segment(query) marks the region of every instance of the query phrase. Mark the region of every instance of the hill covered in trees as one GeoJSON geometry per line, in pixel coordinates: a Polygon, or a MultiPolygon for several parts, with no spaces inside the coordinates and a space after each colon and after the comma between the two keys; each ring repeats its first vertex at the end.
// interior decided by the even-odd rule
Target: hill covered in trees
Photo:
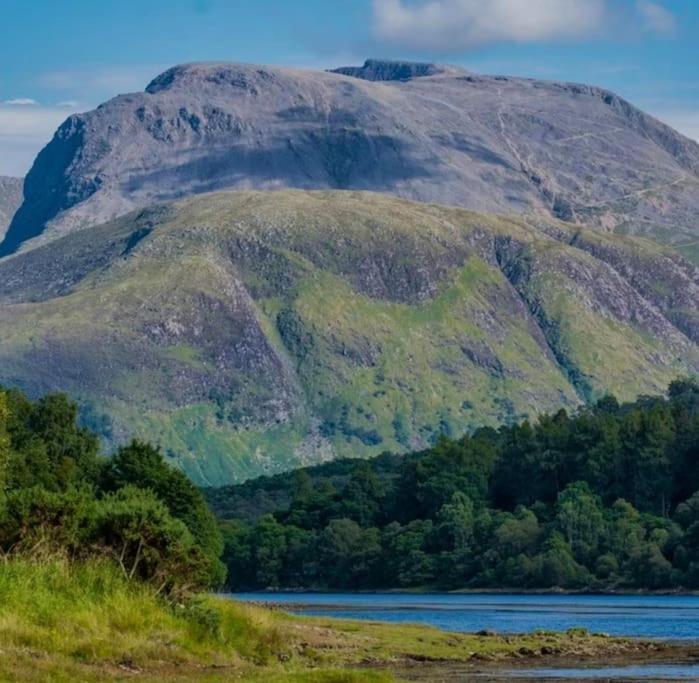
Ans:
{"type": "Polygon", "coordinates": [[[448,589],[471,587],[626,589],[699,588],[699,386],[692,380],[672,382],[666,396],[641,396],[634,403],[619,404],[611,395],[570,415],[565,410],[501,429],[484,428],[460,439],[440,438],[432,448],[404,456],[384,455],[368,461],[345,460],[206,492],[217,515],[224,518],[225,556],[231,588],[312,587],[360,589],[427,586],[448,589]]]}

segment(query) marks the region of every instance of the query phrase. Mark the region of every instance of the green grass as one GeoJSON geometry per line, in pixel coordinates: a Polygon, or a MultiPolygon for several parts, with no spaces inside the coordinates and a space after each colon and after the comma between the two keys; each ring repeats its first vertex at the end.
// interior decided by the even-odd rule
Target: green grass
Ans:
{"type": "Polygon", "coordinates": [[[370,445],[340,432],[331,436],[336,452],[346,456],[375,454],[383,450],[403,450],[408,443],[415,447],[423,446],[444,430],[457,434],[484,424],[494,424],[524,416],[532,416],[554,404],[574,406],[578,400],[560,370],[532,339],[526,320],[504,314],[491,304],[493,299],[517,304],[499,271],[474,258],[445,283],[439,296],[418,305],[381,301],[353,292],[344,281],[322,272],[304,281],[293,306],[314,339],[313,355],[299,368],[310,400],[321,414],[334,404],[349,407],[351,424],[364,431],[375,430],[384,437],[380,444],[370,445]],[[404,441],[398,441],[394,426],[397,415],[402,415],[405,423],[404,441]],[[463,351],[466,347],[485,357],[481,365],[463,351]],[[358,361],[368,348],[374,360],[363,363],[358,361]],[[337,352],[338,339],[343,341],[343,354],[337,352]],[[507,413],[502,407],[504,398],[510,406],[507,413]],[[496,373],[487,363],[503,368],[496,373]]]}
{"type": "MultiPolygon", "coordinates": [[[[647,392],[661,394],[672,380],[683,375],[688,361],[692,364],[699,362],[696,346],[673,345],[668,339],[666,345],[660,346],[656,337],[628,322],[605,315],[599,315],[586,304],[586,294],[575,280],[562,278],[559,273],[544,273],[532,282],[531,291],[542,304],[549,322],[556,325],[558,330],[556,348],[574,370],[580,374],[589,388],[588,400],[597,400],[610,390],[622,401],[632,401],[639,395],[647,392]]],[[[583,265],[596,270],[591,258],[576,256],[583,265]]]]}
{"type": "MultiPolygon", "coordinates": [[[[250,680],[308,680],[296,675],[296,665],[283,665],[295,655],[295,642],[287,637],[288,619],[280,614],[213,599],[202,598],[187,606],[170,605],[159,598],[146,586],[125,580],[115,567],[107,563],[72,564],[62,560],[39,562],[13,559],[0,565],[0,676],[4,680],[105,680],[126,678],[130,672],[142,672],[139,680],[177,679],[216,680],[223,674],[243,674],[250,680]]],[[[313,673],[313,681],[361,681],[382,680],[382,676],[330,670],[313,673]]]]}
{"type": "Polygon", "coordinates": [[[220,598],[201,596],[186,606],[167,604],[144,585],[126,581],[116,568],[105,562],[73,564],[65,560],[29,561],[14,558],[0,562],[0,679],[10,681],[104,681],[133,679],[145,681],[174,680],[218,681],[240,679],[255,681],[290,681],[326,683],[381,683],[395,679],[391,671],[418,661],[478,663],[521,657],[522,647],[533,654],[546,647],[559,654],[596,657],[611,653],[633,655],[646,650],[644,645],[573,630],[565,634],[545,633],[516,636],[455,634],[417,625],[351,621],[319,617],[301,618],[220,598]]]}

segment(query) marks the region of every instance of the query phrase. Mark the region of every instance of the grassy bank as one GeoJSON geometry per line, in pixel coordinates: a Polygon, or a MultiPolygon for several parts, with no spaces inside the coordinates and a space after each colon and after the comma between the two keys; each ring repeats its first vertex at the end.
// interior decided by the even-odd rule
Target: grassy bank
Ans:
{"type": "Polygon", "coordinates": [[[574,632],[563,634],[542,633],[520,636],[451,634],[419,626],[346,621],[327,618],[295,618],[284,613],[206,596],[185,606],[167,604],[146,586],[125,580],[114,566],[104,563],[72,565],[64,561],[32,562],[12,559],[0,565],[0,679],[21,681],[186,680],[217,681],[221,680],[349,682],[394,680],[390,670],[421,662],[469,662],[478,667],[493,662],[541,657],[638,657],[657,653],[657,646],[574,632]]]}

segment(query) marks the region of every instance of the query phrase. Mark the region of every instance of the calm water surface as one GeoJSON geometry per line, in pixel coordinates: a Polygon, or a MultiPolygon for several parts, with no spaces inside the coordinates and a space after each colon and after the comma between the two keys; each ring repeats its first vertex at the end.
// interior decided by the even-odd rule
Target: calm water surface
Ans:
{"type": "Polygon", "coordinates": [[[682,664],[651,664],[620,667],[590,668],[564,668],[536,669],[507,672],[510,679],[560,680],[591,681],[617,679],[636,681],[650,680],[655,681],[697,681],[699,677],[699,666],[682,664]]]}
{"type": "Polygon", "coordinates": [[[300,614],[327,615],[348,618],[429,624],[445,630],[467,632],[490,629],[503,633],[532,631],[537,629],[562,630],[577,626],[614,635],[675,640],[699,640],[699,596],[607,596],[598,595],[426,594],[422,595],[388,594],[243,593],[232,595],[238,599],[289,605],[292,612],[300,614]]]}

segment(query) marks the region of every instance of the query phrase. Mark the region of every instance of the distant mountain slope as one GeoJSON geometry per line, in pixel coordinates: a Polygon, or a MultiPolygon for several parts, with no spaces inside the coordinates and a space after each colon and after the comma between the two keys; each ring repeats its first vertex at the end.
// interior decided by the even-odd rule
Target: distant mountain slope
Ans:
{"type": "Polygon", "coordinates": [[[495,424],[593,399],[612,389],[621,399],[663,390],[671,378],[699,369],[699,273],[673,251],[645,240],[603,234],[549,219],[500,218],[370,193],[281,191],[210,194],[140,210],[107,224],[80,231],[0,262],[0,384],[19,385],[34,395],[63,389],[81,399],[84,419],[114,442],[135,434],[160,442],[174,461],[199,483],[218,484],[332,458],[421,448],[442,432],[456,434],[482,424],[495,424]]]}
{"type": "Polygon", "coordinates": [[[16,211],[22,202],[22,193],[23,179],[19,178],[0,176],[0,241],[4,236],[16,211]]]}
{"type": "Polygon", "coordinates": [[[0,250],[0,255],[10,253],[38,234],[47,239],[106,220],[150,203],[223,188],[371,189],[421,201],[463,206],[477,211],[531,213],[605,227],[608,231],[644,233],[663,243],[686,244],[686,254],[699,262],[699,177],[699,146],[610,92],[590,86],[474,74],[451,67],[372,60],[361,67],[348,67],[329,73],[235,64],[197,64],[174,67],[159,76],[141,93],[120,96],[87,113],[69,117],[37,159],[27,179],[24,201],[0,250]]]}

